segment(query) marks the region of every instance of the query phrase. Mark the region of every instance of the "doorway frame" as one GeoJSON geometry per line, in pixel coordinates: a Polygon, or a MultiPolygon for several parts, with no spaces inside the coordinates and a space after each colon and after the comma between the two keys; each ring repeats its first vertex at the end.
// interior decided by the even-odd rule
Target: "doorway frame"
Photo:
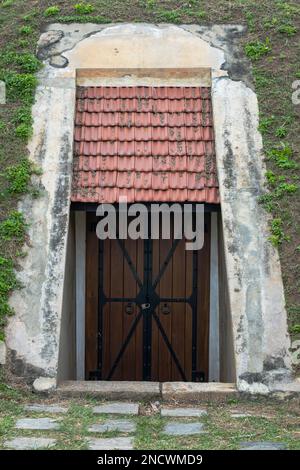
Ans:
{"type": "MultiPolygon", "coordinates": [[[[85,380],[85,323],[86,307],[85,303],[86,293],[86,287],[85,283],[86,277],[86,212],[92,212],[96,213],[97,204],[91,203],[72,203],[71,209],[75,214],[75,259],[76,313],[76,331],[75,335],[76,341],[76,380],[85,380]]],[[[219,327],[220,323],[219,312],[219,242],[218,229],[220,213],[221,210],[220,205],[208,204],[204,204],[204,212],[211,212],[210,267],[210,295],[209,318],[209,338],[208,355],[209,369],[208,382],[219,382],[220,378],[220,334],[219,327]]]]}

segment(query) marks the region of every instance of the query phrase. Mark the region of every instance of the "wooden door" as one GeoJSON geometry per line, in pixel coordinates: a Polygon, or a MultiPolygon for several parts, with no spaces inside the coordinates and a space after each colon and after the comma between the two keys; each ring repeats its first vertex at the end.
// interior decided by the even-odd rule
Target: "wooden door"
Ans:
{"type": "Polygon", "coordinates": [[[94,215],[88,214],[87,221],[86,330],[86,379],[109,380],[196,381],[208,381],[209,278],[210,256],[210,214],[205,215],[205,234],[204,247],[198,251],[185,251],[185,240],[112,240],[98,241],[95,230],[97,220],[94,215]]]}

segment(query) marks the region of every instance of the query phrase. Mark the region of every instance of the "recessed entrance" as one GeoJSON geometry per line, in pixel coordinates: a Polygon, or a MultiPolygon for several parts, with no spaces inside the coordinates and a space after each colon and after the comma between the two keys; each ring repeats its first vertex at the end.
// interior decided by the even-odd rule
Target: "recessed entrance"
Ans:
{"type": "Polygon", "coordinates": [[[87,241],[86,264],[87,268],[86,291],[86,379],[103,380],[195,381],[208,381],[209,305],[210,261],[210,214],[205,214],[205,228],[204,245],[201,250],[187,251],[185,247],[186,239],[152,240],[98,240],[95,229],[97,220],[93,214],[87,214],[87,241]]]}
{"type": "MultiPolygon", "coordinates": [[[[86,211],[76,208],[69,218],[70,201],[84,204],[117,203],[120,196],[126,195],[129,203],[159,201],[222,204],[222,214],[211,214],[209,345],[208,381],[236,382],[239,391],[267,393],[277,387],[280,380],[290,380],[291,369],[283,290],[278,254],[269,243],[268,218],[259,202],[264,189],[265,169],[262,157],[262,143],[258,128],[258,109],[256,95],[249,85],[252,81],[242,53],[242,27],[213,25],[208,27],[134,24],[100,25],[66,25],[61,35],[62,24],[48,25],[41,41],[40,53],[48,57],[39,78],[33,110],[33,135],[29,146],[30,160],[42,168],[43,197],[19,202],[25,213],[30,214],[30,250],[22,262],[21,282],[26,288],[14,292],[10,303],[17,313],[9,319],[6,334],[10,370],[30,381],[37,377],[45,377],[54,385],[66,380],[83,381],[84,387],[106,389],[111,399],[114,381],[86,382],[85,354],[97,354],[97,348],[86,348],[85,320],[86,280],[90,267],[86,265],[86,211]],[[57,63],[66,64],[62,68],[52,67],[52,55],[57,63]],[[49,47],[48,41],[54,37],[62,38],[49,47]]],[[[193,383],[180,385],[192,394],[196,388],[206,388],[207,384],[193,383]]],[[[95,304],[94,321],[98,319],[97,300],[99,287],[97,283],[91,295],[95,304]]],[[[140,390],[136,382],[128,382],[131,389],[140,390]]],[[[143,382],[143,386],[152,387],[155,382],[143,382]]],[[[97,325],[90,332],[97,335],[97,325]]],[[[98,368],[97,357],[93,370],[98,368]]]]}

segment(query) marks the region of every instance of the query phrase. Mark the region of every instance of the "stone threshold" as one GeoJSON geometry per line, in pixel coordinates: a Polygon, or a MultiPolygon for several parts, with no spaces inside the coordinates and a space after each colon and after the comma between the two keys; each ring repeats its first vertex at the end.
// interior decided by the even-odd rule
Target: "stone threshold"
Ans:
{"type": "Polygon", "coordinates": [[[235,384],[231,383],[219,383],[215,382],[205,383],[183,382],[165,382],[161,383],[157,382],[117,381],[64,381],[58,385],[56,392],[58,396],[63,398],[74,397],[93,397],[110,400],[159,400],[167,402],[188,403],[211,400],[212,401],[221,401],[229,397],[238,396],[238,391],[235,384]]]}

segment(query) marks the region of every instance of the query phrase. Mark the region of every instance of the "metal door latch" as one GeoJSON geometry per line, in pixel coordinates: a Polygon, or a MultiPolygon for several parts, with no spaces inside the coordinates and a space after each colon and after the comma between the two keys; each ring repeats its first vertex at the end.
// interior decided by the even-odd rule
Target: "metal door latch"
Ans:
{"type": "Polygon", "coordinates": [[[145,304],[141,304],[141,309],[144,310],[151,308],[150,307],[150,303],[143,303],[145,304]]]}
{"type": "Polygon", "coordinates": [[[166,315],[170,314],[170,308],[166,302],[162,307],[161,310],[164,315],[166,315]]]}
{"type": "Polygon", "coordinates": [[[133,314],[133,305],[130,301],[125,308],[125,310],[126,314],[131,315],[133,314]]]}

